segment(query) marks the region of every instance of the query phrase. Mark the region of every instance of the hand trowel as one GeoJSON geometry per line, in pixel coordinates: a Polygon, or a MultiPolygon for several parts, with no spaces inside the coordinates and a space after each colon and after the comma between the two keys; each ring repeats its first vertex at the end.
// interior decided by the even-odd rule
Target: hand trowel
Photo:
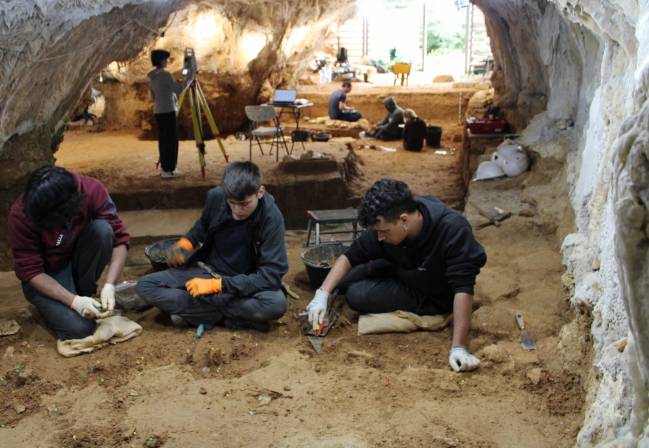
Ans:
{"type": "Polygon", "coordinates": [[[524,320],[523,319],[523,315],[521,312],[517,312],[515,316],[516,322],[521,331],[521,344],[524,350],[531,351],[536,349],[536,344],[525,328],[524,320]]]}

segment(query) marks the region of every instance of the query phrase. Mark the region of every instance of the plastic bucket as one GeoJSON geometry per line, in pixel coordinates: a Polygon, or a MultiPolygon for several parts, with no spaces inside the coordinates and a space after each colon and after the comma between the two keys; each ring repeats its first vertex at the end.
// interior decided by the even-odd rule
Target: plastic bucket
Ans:
{"type": "Polygon", "coordinates": [[[437,148],[441,147],[442,128],[435,126],[428,126],[426,134],[426,143],[428,147],[437,148]]]}
{"type": "Polygon", "coordinates": [[[301,258],[306,268],[309,280],[310,287],[314,290],[319,288],[331,269],[335,261],[338,257],[346,252],[348,246],[338,243],[327,243],[318,245],[305,249],[301,254],[301,258]]]}
{"type": "Polygon", "coordinates": [[[165,252],[180,239],[178,238],[171,238],[158,241],[150,245],[145,247],[144,252],[145,255],[149,260],[152,266],[155,271],[159,271],[164,270],[168,268],[165,252]]]}

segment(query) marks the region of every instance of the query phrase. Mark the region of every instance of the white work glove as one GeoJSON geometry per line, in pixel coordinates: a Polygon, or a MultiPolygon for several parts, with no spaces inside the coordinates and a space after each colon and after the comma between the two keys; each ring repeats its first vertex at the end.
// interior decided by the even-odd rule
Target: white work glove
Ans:
{"type": "Polygon", "coordinates": [[[468,371],[474,370],[478,368],[480,361],[477,357],[471,354],[463,347],[453,347],[449,354],[449,363],[451,367],[455,372],[468,371]]]}
{"type": "Polygon", "coordinates": [[[329,294],[325,291],[321,289],[317,289],[315,296],[307,306],[308,318],[309,321],[313,326],[314,331],[316,331],[319,325],[323,323],[326,315],[327,309],[327,305],[329,294]]]}
{"type": "Polygon", "coordinates": [[[75,296],[71,304],[71,308],[75,310],[78,314],[87,319],[93,319],[100,315],[99,309],[101,305],[98,301],[90,297],[79,296],[75,296]]]}
{"type": "Polygon", "coordinates": [[[115,306],[115,286],[107,282],[103,287],[100,294],[101,302],[101,307],[106,311],[112,311],[115,306]]]}

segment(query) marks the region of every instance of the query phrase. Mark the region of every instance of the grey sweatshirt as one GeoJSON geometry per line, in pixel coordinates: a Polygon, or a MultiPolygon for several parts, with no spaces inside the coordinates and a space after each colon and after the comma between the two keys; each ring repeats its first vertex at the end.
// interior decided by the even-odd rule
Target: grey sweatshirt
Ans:
{"type": "Polygon", "coordinates": [[[176,83],[171,74],[162,68],[159,68],[149,72],[148,76],[150,79],[150,89],[154,103],[154,113],[157,114],[167,113],[176,111],[177,98],[183,88],[183,87],[176,83]]]}

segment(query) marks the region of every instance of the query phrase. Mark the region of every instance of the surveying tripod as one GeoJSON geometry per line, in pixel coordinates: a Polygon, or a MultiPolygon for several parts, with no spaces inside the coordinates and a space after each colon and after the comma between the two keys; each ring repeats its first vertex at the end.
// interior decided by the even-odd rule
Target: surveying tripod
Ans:
{"type": "Polygon", "coordinates": [[[229,158],[226,152],[222,141],[220,137],[220,133],[203,92],[198,81],[197,76],[196,62],[193,49],[187,48],[185,51],[185,69],[183,69],[183,74],[190,77],[190,80],[185,88],[181,93],[178,102],[178,113],[180,113],[186,94],[189,99],[194,139],[198,150],[199,165],[200,163],[202,177],[205,178],[205,169],[206,165],[205,158],[205,148],[203,124],[203,114],[206,119],[211,131],[214,136],[226,162],[229,163],[229,158]]]}

